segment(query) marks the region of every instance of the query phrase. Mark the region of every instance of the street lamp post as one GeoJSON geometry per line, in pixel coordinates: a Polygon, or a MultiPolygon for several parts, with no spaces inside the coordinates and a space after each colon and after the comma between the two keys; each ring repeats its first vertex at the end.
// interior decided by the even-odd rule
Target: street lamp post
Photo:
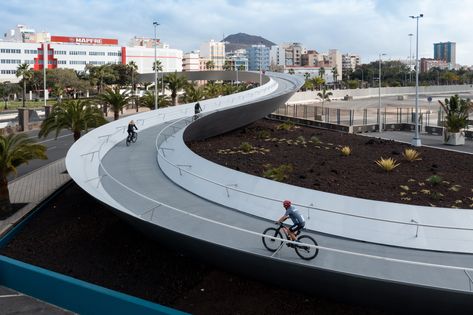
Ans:
{"type": "Polygon", "coordinates": [[[154,30],[154,62],[155,82],[155,100],[154,98],[155,106],[155,110],[158,109],[158,88],[157,84],[158,84],[157,64],[157,26],[160,24],[157,22],[153,22],[154,30]]]}
{"type": "Polygon", "coordinates": [[[262,83],[262,45],[263,45],[261,42],[260,47],[260,58],[259,62],[260,66],[259,64],[260,76],[259,84],[261,87],[262,83]]]}
{"type": "Polygon", "coordinates": [[[48,67],[49,53],[49,47],[47,43],[44,43],[43,46],[43,88],[44,94],[43,92],[44,102],[44,106],[47,106],[47,95],[46,86],[47,88],[46,81],[46,68],[48,67]]]}
{"type": "Polygon", "coordinates": [[[382,60],[381,57],[387,55],[384,53],[380,53],[379,56],[379,64],[378,83],[379,81],[378,88],[378,120],[379,130],[380,134],[382,132],[381,109],[381,64],[382,60]]]}
{"type": "Polygon", "coordinates": [[[418,147],[422,146],[421,145],[421,141],[419,133],[419,123],[418,102],[418,97],[419,99],[418,90],[419,69],[418,56],[418,46],[419,24],[419,19],[423,17],[423,14],[419,14],[418,16],[410,16],[410,18],[415,19],[416,19],[416,61],[415,65],[416,73],[416,88],[415,109],[415,135],[412,141],[412,145],[418,147]]]}
{"type": "Polygon", "coordinates": [[[412,54],[411,50],[412,42],[412,38],[413,34],[411,33],[408,34],[408,35],[410,39],[410,44],[409,61],[409,83],[413,82],[412,81],[412,54]]]}

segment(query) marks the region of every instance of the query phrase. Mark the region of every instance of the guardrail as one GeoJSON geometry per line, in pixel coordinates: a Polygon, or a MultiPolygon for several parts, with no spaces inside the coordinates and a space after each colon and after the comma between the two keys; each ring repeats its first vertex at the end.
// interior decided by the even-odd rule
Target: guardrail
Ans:
{"type": "MultiPolygon", "coordinates": [[[[117,180],[110,174],[102,163],[102,157],[117,143],[124,140],[126,136],[125,129],[121,122],[115,122],[101,132],[94,132],[96,142],[89,146],[90,150],[79,157],[90,169],[83,172],[84,181],[80,183],[82,187],[100,189],[103,195],[91,194],[100,200],[108,202],[113,206],[131,215],[152,223],[157,223],[155,220],[158,209],[168,209],[189,217],[244,233],[259,238],[264,237],[261,233],[215,221],[169,205],[143,195],[117,180]],[[108,195],[101,183],[104,178],[110,179],[132,195],[149,201],[154,205],[138,215],[129,211],[108,195]],[[97,180],[93,188],[92,183],[97,180]]],[[[178,108],[165,109],[145,116],[139,114],[135,116],[142,126],[153,126],[160,123],[164,123],[172,119],[179,119],[173,125],[184,121],[186,126],[190,121],[189,116],[193,114],[193,107],[191,103],[189,106],[183,105],[178,108]]],[[[468,267],[443,265],[378,256],[321,246],[313,246],[325,251],[362,258],[374,259],[396,263],[415,265],[454,271],[462,271],[463,276],[468,275],[473,269],[468,267]]],[[[249,101],[256,96],[261,96],[271,91],[272,86],[261,86],[259,91],[252,90],[244,92],[249,98],[243,97],[240,93],[235,95],[231,102],[235,104],[241,104],[245,101],[249,101]]],[[[203,113],[219,110],[220,105],[226,104],[230,98],[222,97],[223,98],[201,102],[203,113]]],[[[181,174],[190,173],[191,165],[181,166],[175,165],[181,174]]],[[[162,137],[164,144],[178,129],[171,128],[174,133],[162,137]]],[[[471,289],[471,280],[468,280],[468,284],[456,289],[465,290],[468,285],[471,289]]],[[[226,195],[229,191],[237,189],[225,184],[226,195]]],[[[165,150],[161,150],[163,157],[165,150]]],[[[288,242],[286,239],[281,241],[288,242]]]]}
{"type": "MultiPolygon", "coordinates": [[[[177,208],[171,205],[149,197],[137,191],[115,178],[107,169],[100,161],[100,168],[106,177],[114,182],[132,195],[146,200],[154,205],[146,210],[138,216],[141,219],[152,223],[159,224],[159,209],[166,209],[185,216],[191,218],[242,233],[253,236],[252,240],[256,240],[266,236],[259,232],[254,231],[220,222],[216,220],[210,219],[182,209],[177,208]]],[[[313,248],[317,248],[321,251],[329,252],[337,254],[354,256],[360,258],[365,258],[378,260],[392,263],[396,263],[455,271],[461,271],[467,278],[464,284],[454,289],[471,291],[469,272],[473,272],[473,268],[460,266],[454,266],[414,261],[367,254],[353,251],[339,249],[331,247],[322,246],[306,245],[313,248]]],[[[185,118],[177,121],[171,125],[175,127],[180,123],[187,125],[191,123],[193,119],[185,118]]],[[[293,257],[277,257],[275,258],[294,262],[293,257]]],[[[190,173],[181,166],[175,165],[177,169],[184,173],[190,173]]],[[[164,142],[175,133],[169,134],[165,137],[161,132],[161,137],[164,142]]],[[[284,239],[277,239],[283,242],[296,244],[297,243],[284,239]]],[[[225,189],[233,189],[226,185],[225,189]]],[[[174,129],[169,126],[166,130],[174,129]]],[[[305,262],[300,260],[300,263],[308,264],[305,262]]],[[[267,257],[273,254],[268,252],[267,257]]],[[[449,285],[444,288],[451,288],[449,285]]]]}

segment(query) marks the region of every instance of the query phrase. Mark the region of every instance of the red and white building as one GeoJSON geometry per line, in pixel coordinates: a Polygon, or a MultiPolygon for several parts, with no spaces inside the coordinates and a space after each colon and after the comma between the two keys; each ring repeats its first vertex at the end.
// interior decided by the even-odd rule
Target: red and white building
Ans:
{"type": "MultiPolygon", "coordinates": [[[[29,64],[31,69],[42,70],[45,63],[48,69],[61,68],[67,68],[83,72],[87,64],[98,66],[108,64],[128,64],[133,61],[138,67],[137,72],[142,73],[153,72],[153,64],[155,57],[154,39],[149,39],[145,41],[132,41],[132,46],[120,46],[117,39],[103,38],[95,38],[75,36],[51,36],[47,33],[37,33],[19,24],[16,29],[11,30],[5,34],[5,38],[0,41],[0,82],[9,81],[14,83],[20,80],[16,75],[16,71],[19,65],[25,63],[29,64]]],[[[156,59],[160,61],[164,72],[182,71],[182,60],[183,54],[181,50],[171,48],[158,42],[156,50],[156,59]]]]}

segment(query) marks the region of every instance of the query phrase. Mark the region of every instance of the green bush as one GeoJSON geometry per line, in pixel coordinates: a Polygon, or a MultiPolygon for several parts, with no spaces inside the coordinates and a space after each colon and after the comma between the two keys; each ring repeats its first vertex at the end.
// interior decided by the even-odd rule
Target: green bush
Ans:
{"type": "Polygon", "coordinates": [[[247,153],[251,151],[252,149],[253,151],[253,147],[250,143],[246,142],[242,142],[239,147],[240,150],[247,153]]]}
{"type": "Polygon", "coordinates": [[[277,181],[281,182],[282,181],[288,178],[288,174],[292,172],[293,168],[291,164],[283,164],[278,167],[276,167],[272,168],[270,164],[265,164],[267,165],[264,165],[266,169],[263,173],[263,177],[277,181]]]}

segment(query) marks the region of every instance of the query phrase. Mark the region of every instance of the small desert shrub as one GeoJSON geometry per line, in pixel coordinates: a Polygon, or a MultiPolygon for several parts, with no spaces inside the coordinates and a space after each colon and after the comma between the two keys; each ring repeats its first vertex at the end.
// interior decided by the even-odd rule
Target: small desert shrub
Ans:
{"type": "Polygon", "coordinates": [[[272,168],[270,164],[267,164],[263,166],[267,169],[263,172],[263,177],[271,179],[280,182],[288,178],[288,173],[292,172],[293,168],[291,164],[283,164],[278,167],[276,167],[272,168]]]}
{"type": "Polygon", "coordinates": [[[310,141],[314,143],[315,144],[319,144],[321,143],[320,139],[316,136],[312,136],[310,139],[310,141]]]}
{"type": "Polygon", "coordinates": [[[294,124],[294,123],[290,121],[286,121],[288,122],[285,122],[277,126],[277,129],[280,130],[284,130],[289,131],[293,130],[295,125],[294,124]]]}
{"type": "Polygon", "coordinates": [[[239,147],[240,150],[247,153],[251,151],[252,149],[253,151],[253,147],[250,143],[246,142],[242,142],[239,147]]]}
{"type": "Polygon", "coordinates": [[[343,146],[340,150],[343,156],[348,156],[350,155],[352,151],[350,147],[348,146],[343,146]]]}
{"type": "Polygon", "coordinates": [[[260,130],[257,134],[257,138],[262,139],[266,139],[270,137],[270,132],[267,130],[260,130]]]}
{"type": "Polygon", "coordinates": [[[299,142],[304,143],[306,142],[305,138],[302,136],[298,136],[296,140],[299,142]]]}
{"type": "Polygon", "coordinates": [[[405,159],[410,162],[416,161],[417,160],[421,160],[420,153],[417,151],[413,149],[406,148],[402,154],[405,159]]]}
{"type": "Polygon", "coordinates": [[[429,177],[426,181],[430,183],[433,186],[435,186],[441,183],[443,179],[442,178],[442,177],[437,175],[433,175],[429,177]]]}
{"type": "Polygon", "coordinates": [[[395,159],[391,158],[384,159],[382,156],[380,159],[375,161],[376,164],[380,167],[387,172],[389,172],[391,171],[399,165],[395,159]]]}

